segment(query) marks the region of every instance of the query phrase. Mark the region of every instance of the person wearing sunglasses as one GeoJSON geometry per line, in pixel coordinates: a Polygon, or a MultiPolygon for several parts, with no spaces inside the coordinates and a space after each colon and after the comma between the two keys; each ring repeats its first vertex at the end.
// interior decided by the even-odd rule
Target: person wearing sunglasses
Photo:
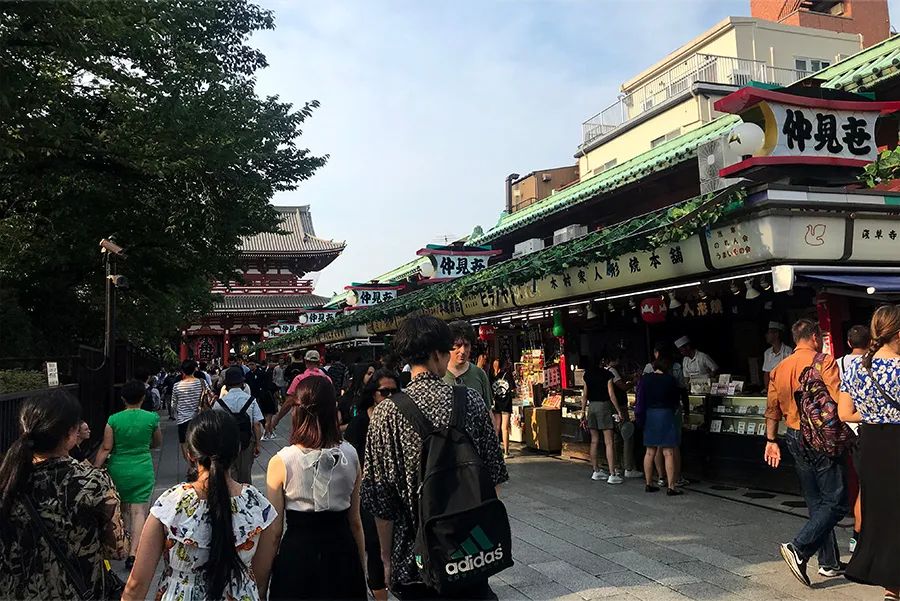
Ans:
{"type": "MultiPolygon", "coordinates": [[[[371,417],[377,405],[398,391],[399,376],[392,371],[381,369],[376,371],[363,387],[359,395],[355,415],[351,420],[344,434],[345,440],[355,448],[359,457],[360,465],[364,465],[364,456],[367,436],[371,417]]],[[[368,584],[376,601],[382,601],[388,598],[377,530],[374,518],[369,512],[361,508],[361,516],[365,537],[368,584]]]]}

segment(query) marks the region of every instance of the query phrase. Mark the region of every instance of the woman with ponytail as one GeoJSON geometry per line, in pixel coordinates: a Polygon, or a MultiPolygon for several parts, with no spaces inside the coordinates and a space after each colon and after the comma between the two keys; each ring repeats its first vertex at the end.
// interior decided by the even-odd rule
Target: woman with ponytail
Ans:
{"type": "Polygon", "coordinates": [[[221,411],[206,411],[191,420],[186,432],[186,444],[191,461],[197,466],[198,478],[193,482],[180,484],[163,493],[152,507],[143,532],[135,564],[127,583],[123,601],[146,599],[160,557],[164,556],[165,566],[155,598],[159,601],[198,601],[228,599],[255,601],[260,598],[255,576],[250,566],[256,552],[257,539],[273,522],[276,515],[272,506],[255,487],[234,482],[229,473],[240,449],[238,422],[229,414],[221,411]]]}
{"type": "Polygon", "coordinates": [[[0,597],[16,599],[51,599],[104,598],[104,559],[123,559],[127,552],[127,541],[116,491],[105,474],[68,456],[77,442],[81,419],[80,402],[64,390],[57,389],[25,401],[20,412],[19,422],[21,435],[6,452],[0,467],[0,597]]]}
{"type": "Polygon", "coordinates": [[[859,361],[851,363],[843,379],[839,404],[839,416],[846,422],[859,422],[859,474],[862,505],[862,527],[852,559],[846,571],[847,579],[859,583],[884,587],[884,600],[896,601],[900,595],[900,306],[891,305],[878,308],[871,321],[871,344],[869,352],[859,361]]]}
{"type": "Polygon", "coordinates": [[[254,566],[264,595],[268,576],[271,569],[270,599],[365,599],[367,595],[363,565],[365,557],[363,528],[359,510],[360,464],[357,453],[351,444],[341,439],[335,389],[328,378],[312,376],[305,379],[297,385],[290,445],[281,450],[270,460],[267,475],[267,494],[279,515],[274,526],[263,534],[254,566]],[[287,528],[282,539],[283,514],[286,518],[287,528]]]}

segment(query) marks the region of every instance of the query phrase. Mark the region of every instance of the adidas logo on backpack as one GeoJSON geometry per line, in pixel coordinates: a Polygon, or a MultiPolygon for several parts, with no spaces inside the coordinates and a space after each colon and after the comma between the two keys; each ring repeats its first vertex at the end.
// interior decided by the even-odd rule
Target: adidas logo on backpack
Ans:
{"type": "Polygon", "coordinates": [[[513,565],[511,554],[511,532],[505,506],[497,497],[494,482],[466,432],[464,422],[467,404],[467,390],[463,387],[454,387],[450,422],[446,427],[436,430],[411,399],[402,392],[390,397],[401,413],[413,426],[422,439],[420,467],[420,491],[418,511],[418,529],[414,547],[416,563],[426,585],[441,592],[476,584],[513,565]]]}

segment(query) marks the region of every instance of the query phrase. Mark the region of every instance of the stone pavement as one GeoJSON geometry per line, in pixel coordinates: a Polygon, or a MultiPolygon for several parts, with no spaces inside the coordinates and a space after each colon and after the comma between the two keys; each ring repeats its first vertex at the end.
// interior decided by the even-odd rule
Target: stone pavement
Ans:
{"type": "MultiPolygon", "coordinates": [[[[817,567],[809,566],[814,588],[805,588],[794,579],[780,558],[777,544],[790,539],[803,523],[799,517],[690,491],[682,497],[666,497],[663,493],[645,494],[641,480],[614,486],[590,480],[590,470],[586,464],[537,455],[522,454],[509,460],[510,481],[500,493],[509,511],[513,534],[513,554],[517,565],[492,579],[500,599],[644,601],[695,600],[851,600],[881,599],[879,590],[849,583],[843,579],[823,579],[816,575],[817,567]]],[[[163,416],[164,445],[155,453],[158,468],[156,495],[183,478],[187,468],[178,451],[175,425],[163,416]]],[[[264,442],[254,470],[254,484],[263,491],[265,468],[270,457],[285,445],[288,422],[284,420],[277,440],[264,442]]],[[[847,549],[848,531],[839,531],[840,548],[847,549]]]]}

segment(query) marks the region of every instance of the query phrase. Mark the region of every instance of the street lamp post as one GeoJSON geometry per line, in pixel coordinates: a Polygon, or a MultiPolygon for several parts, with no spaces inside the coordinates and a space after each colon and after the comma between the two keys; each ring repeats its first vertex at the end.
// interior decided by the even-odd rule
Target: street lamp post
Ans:
{"type": "Polygon", "coordinates": [[[107,366],[107,379],[109,408],[113,407],[115,402],[116,354],[115,344],[116,340],[115,326],[116,308],[116,288],[122,288],[127,287],[126,277],[117,274],[117,258],[125,258],[124,249],[108,239],[103,239],[100,243],[101,253],[105,256],[106,270],[105,284],[106,300],[106,315],[104,353],[104,362],[107,366]]]}

